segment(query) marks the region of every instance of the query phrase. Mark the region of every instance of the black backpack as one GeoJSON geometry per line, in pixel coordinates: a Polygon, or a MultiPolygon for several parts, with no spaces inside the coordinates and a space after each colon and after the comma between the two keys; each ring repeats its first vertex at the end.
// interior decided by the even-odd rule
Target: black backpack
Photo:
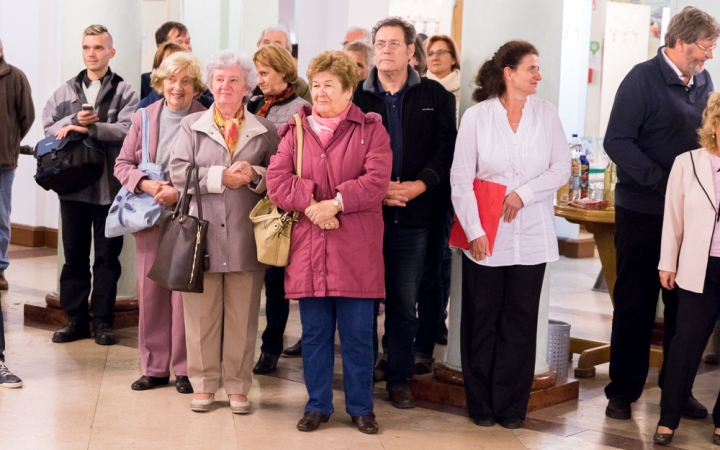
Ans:
{"type": "MultiPolygon", "coordinates": [[[[46,190],[52,190],[59,194],[66,194],[78,191],[92,184],[102,176],[106,162],[106,149],[103,143],[89,137],[85,134],[72,131],[66,137],[59,141],[52,135],[42,140],[36,145],[34,154],[37,160],[36,183],[46,190]]],[[[98,115],[100,122],[107,122],[108,110],[115,95],[117,84],[112,80],[113,84],[108,94],[104,96],[99,106],[98,115]]]]}

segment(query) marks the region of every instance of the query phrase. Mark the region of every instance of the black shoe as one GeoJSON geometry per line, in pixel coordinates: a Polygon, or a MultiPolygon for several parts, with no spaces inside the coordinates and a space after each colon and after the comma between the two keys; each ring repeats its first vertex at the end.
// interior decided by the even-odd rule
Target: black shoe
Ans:
{"type": "Polygon", "coordinates": [[[7,290],[9,289],[9,285],[6,279],[4,274],[4,270],[0,270],[0,290],[7,290]]]}
{"type": "Polygon", "coordinates": [[[300,338],[293,346],[286,348],[282,351],[282,357],[287,358],[294,358],[302,356],[302,344],[300,338]]]}
{"type": "Polygon", "coordinates": [[[365,434],[378,434],[378,426],[374,412],[366,415],[360,416],[351,416],[353,422],[357,427],[359,431],[365,434]]]}
{"type": "Polygon", "coordinates": [[[716,445],[720,446],[720,434],[719,434],[714,431],[713,434],[712,441],[714,445],[716,445]]]}
{"type": "Polygon", "coordinates": [[[377,363],[374,368],[373,374],[373,378],[375,382],[380,382],[385,380],[385,376],[388,364],[388,358],[387,354],[383,354],[381,358],[377,363]]]}
{"type": "Polygon", "coordinates": [[[522,427],[522,420],[520,419],[499,419],[498,422],[501,426],[507,429],[518,429],[522,427]]]}
{"type": "Polygon", "coordinates": [[[414,375],[422,375],[432,373],[432,365],[435,359],[431,357],[419,357],[415,356],[414,375]]]}
{"type": "Polygon", "coordinates": [[[671,433],[663,434],[665,433],[659,433],[656,427],[656,431],[653,436],[653,440],[655,444],[662,445],[668,445],[671,443],[674,436],[674,431],[671,433]]]}
{"type": "Polygon", "coordinates": [[[708,413],[707,409],[691,395],[685,400],[680,414],[684,417],[694,419],[703,419],[707,417],[708,413]]]}
{"type": "Polygon", "coordinates": [[[52,338],[52,342],[57,343],[67,343],[86,338],[91,338],[90,329],[88,325],[82,325],[76,322],[68,322],[65,326],[54,333],[52,338]]]}
{"type": "Polygon", "coordinates": [[[445,329],[440,330],[437,337],[435,341],[436,344],[441,345],[447,345],[448,343],[448,331],[446,327],[442,327],[445,329]]]}
{"type": "Polygon", "coordinates": [[[389,394],[389,399],[392,403],[392,406],[399,409],[411,409],[416,407],[416,402],[411,392],[409,385],[399,385],[388,388],[389,394]]]}
{"type": "Polygon", "coordinates": [[[276,369],[277,363],[280,355],[274,355],[264,352],[262,352],[258,361],[253,369],[253,373],[258,374],[263,374],[268,373],[276,369]]]}
{"type": "Polygon", "coordinates": [[[184,394],[190,394],[194,393],[192,386],[187,376],[176,376],[176,380],[175,384],[177,392],[184,394]]]}
{"type": "Polygon", "coordinates": [[[496,423],[493,417],[487,416],[478,415],[472,417],[474,423],[479,426],[484,427],[493,427],[496,423]]]}
{"type": "Polygon", "coordinates": [[[153,388],[157,386],[167,385],[169,382],[169,377],[160,377],[146,376],[142,376],[132,384],[130,389],[138,391],[148,390],[153,388]]]}
{"type": "Polygon", "coordinates": [[[620,420],[627,420],[631,418],[631,402],[628,401],[620,397],[615,397],[610,399],[605,413],[607,417],[620,420]]]}
{"type": "Polygon", "coordinates": [[[12,373],[9,369],[4,362],[0,361],[0,387],[7,388],[21,388],[23,384],[21,379],[12,373]]]}
{"type": "Polygon", "coordinates": [[[297,429],[301,431],[307,432],[314,431],[318,429],[321,423],[325,423],[328,422],[330,416],[313,412],[307,411],[297,424],[297,429]]]}
{"type": "Polygon", "coordinates": [[[114,345],[116,342],[115,334],[111,326],[105,323],[101,323],[94,326],[95,336],[95,340],[96,344],[101,345],[114,345]]]}

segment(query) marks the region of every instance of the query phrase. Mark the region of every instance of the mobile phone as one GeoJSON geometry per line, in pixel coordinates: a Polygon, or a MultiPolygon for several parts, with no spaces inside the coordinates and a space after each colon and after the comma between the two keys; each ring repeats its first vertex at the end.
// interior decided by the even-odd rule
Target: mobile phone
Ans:
{"type": "Polygon", "coordinates": [[[82,105],[82,111],[90,112],[94,112],[94,108],[93,105],[86,103],[82,105]]]}

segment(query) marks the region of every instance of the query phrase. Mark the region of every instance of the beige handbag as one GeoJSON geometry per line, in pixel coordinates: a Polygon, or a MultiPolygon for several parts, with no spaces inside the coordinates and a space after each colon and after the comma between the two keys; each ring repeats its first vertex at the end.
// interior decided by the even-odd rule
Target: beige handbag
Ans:
{"type": "MultiPolygon", "coordinates": [[[[250,219],[254,225],[254,234],[256,242],[258,261],[264,264],[279,267],[286,267],[289,262],[291,234],[293,223],[298,221],[299,212],[290,213],[279,209],[266,195],[253,209],[250,214],[250,219]]],[[[294,115],[297,127],[297,176],[301,178],[302,170],[303,138],[303,131],[302,122],[298,114],[294,115]]]]}

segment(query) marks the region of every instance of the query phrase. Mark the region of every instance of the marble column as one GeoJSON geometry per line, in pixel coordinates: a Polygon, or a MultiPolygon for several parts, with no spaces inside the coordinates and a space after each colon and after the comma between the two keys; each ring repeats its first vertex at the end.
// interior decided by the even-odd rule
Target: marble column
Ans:
{"type": "MultiPolygon", "coordinates": [[[[82,58],[81,44],[83,29],[92,24],[101,24],[107,27],[112,36],[116,55],[110,62],[110,68],[138,91],[140,86],[142,33],[141,25],[142,17],[142,0],[115,1],[111,0],[62,0],[60,41],[61,61],[61,76],[62,82],[74,77],[85,68],[82,58]]],[[[137,310],[137,278],[134,237],[129,235],[124,238],[123,250],[120,256],[122,272],[118,285],[116,312],[137,310]]],[[[62,242],[62,220],[58,222],[58,285],[57,292],[49,294],[46,300],[50,306],[58,306],[59,288],[59,277],[65,261],[62,242]]],[[[91,267],[94,257],[91,253],[90,262],[91,267]]],[[[125,325],[121,320],[118,327],[125,325]]]]}

